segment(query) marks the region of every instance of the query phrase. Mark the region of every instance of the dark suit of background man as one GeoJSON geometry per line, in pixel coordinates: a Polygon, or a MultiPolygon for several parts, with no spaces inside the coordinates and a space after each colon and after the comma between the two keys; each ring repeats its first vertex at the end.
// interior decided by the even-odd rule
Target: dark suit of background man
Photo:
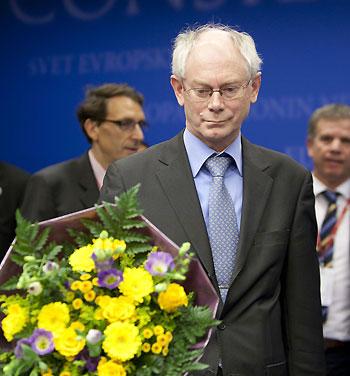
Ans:
{"type": "Polygon", "coordinates": [[[27,172],[17,167],[1,161],[0,164],[0,261],[1,261],[15,236],[15,230],[16,224],[15,215],[16,209],[20,207],[23,199],[24,192],[29,176],[27,172]]]}
{"type": "Polygon", "coordinates": [[[314,192],[316,199],[315,206],[319,232],[318,250],[321,274],[321,297],[324,319],[323,329],[327,369],[327,376],[345,376],[350,375],[350,206],[350,106],[339,104],[330,104],[317,109],[312,115],[309,122],[307,146],[309,155],[313,159],[314,192]],[[336,199],[334,210],[334,217],[331,216],[333,210],[329,205],[326,192],[333,192],[336,199]]]}
{"type": "MultiPolygon", "coordinates": [[[[217,266],[214,262],[208,234],[214,233],[208,224],[212,218],[208,208],[210,188],[215,181],[205,164],[208,157],[225,152],[227,159],[235,159],[225,174],[225,183],[234,206],[239,234],[239,242],[225,302],[221,301],[218,316],[222,321],[206,349],[203,360],[210,365],[203,375],[294,375],[324,375],[324,360],[319,289],[319,268],[315,250],[316,228],[311,174],[285,155],[254,145],[241,135],[241,126],[249,112],[250,105],[256,101],[261,83],[260,64],[253,39],[248,35],[220,25],[208,25],[181,33],[176,37],[173,54],[171,84],[179,104],[185,108],[186,129],[172,139],[148,149],[142,153],[111,164],[107,172],[99,200],[112,201],[114,197],[137,183],[141,182],[140,199],[145,215],[177,244],[189,240],[217,291],[222,294],[226,288],[216,282],[223,276],[214,274],[217,266]]],[[[223,237],[229,237],[234,228],[225,229],[226,221],[216,222],[221,227],[223,237]]],[[[234,248],[226,250],[225,259],[234,258],[234,248]]]]}
{"type": "Polygon", "coordinates": [[[80,157],[47,167],[33,175],[29,181],[24,200],[21,210],[24,216],[31,220],[41,221],[70,213],[91,207],[96,203],[106,170],[110,163],[137,152],[144,138],[143,128],[146,124],[143,109],[143,96],[131,87],[125,84],[105,84],[99,87],[91,88],[87,91],[85,100],[81,103],[77,110],[77,114],[81,127],[91,146],[89,150],[80,157]]]}

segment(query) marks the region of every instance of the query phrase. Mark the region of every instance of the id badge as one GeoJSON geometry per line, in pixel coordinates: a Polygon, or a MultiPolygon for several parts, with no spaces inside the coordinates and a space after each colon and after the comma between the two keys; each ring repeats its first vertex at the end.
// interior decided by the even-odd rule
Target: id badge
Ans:
{"type": "Polygon", "coordinates": [[[328,306],[330,305],[332,301],[333,283],[335,274],[333,268],[320,266],[320,282],[321,302],[322,306],[328,306]]]}

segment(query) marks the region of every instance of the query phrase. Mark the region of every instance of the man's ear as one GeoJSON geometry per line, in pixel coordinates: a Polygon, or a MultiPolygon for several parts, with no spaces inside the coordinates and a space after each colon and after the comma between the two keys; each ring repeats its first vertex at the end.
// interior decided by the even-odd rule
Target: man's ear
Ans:
{"type": "Polygon", "coordinates": [[[308,137],[306,141],[306,143],[307,153],[310,158],[313,158],[314,154],[313,153],[313,149],[314,139],[310,137],[308,137]]]}
{"type": "Polygon", "coordinates": [[[98,138],[99,132],[99,128],[96,121],[94,121],[90,119],[86,119],[83,126],[85,131],[89,137],[92,141],[96,141],[98,138]]]}
{"type": "Polygon", "coordinates": [[[173,75],[171,75],[171,80],[170,78],[171,85],[173,89],[178,102],[180,106],[183,106],[184,104],[184,92],[182,82],[177,76],[173,75]]]}
{"type": "Polygon", "coordinates": [[[252,82],[252,90],[250,98],[251,103],[255,103],[257,101],[259,90],[261,86],[261,72],[258,72],[252,82]]]}

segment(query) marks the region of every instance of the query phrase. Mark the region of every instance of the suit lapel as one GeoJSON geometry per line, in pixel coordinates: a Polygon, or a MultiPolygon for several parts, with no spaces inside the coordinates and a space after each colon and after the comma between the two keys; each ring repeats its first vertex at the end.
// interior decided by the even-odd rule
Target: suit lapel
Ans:
{"type": "Polygon", "coordinates": [[[94,174],[87,153],[83,154],[77,161],[76,172],[77,174],[78,184],[80,188],[79,194],[79,198],[84,208],[88,208],[94,205],[97,201],[99,194],[99,192],[94,174]]]}
{"type": "Polygon", "coordinates": [[[268,204],[268,200],[272,185],[273,179],[264,171],[268,169],[269,164],[265,162],[262,154],[255,146],[251,144],[244,138],[242,138],[243,162],[243,197],[242,216],[240,234],[240,239],[238,249],[238,255],[237,264],[233,276],[233,282],[244,265],[248,254],[252,244],[265,208],[268,204]]]}
{"type": "Polygon", "coordinates": [[[191,171],[183,141],[182,132],[172,140],[168,145],[167,149],[160,155],[159,160],[160,169],[158,169],[157,176],[162,187],[188,239],[206,270],[209,276],[214,276],[214,270],[210,247],[205,224],[191,171]]]}

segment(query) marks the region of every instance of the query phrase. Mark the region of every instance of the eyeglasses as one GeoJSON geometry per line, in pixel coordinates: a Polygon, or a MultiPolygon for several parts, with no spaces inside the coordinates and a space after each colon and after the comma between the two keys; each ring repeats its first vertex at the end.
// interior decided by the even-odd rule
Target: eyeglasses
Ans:
{"type": "Polygon", "coordinates": [[[225,100],[231,100],[241,98],[243,95],[244,90],[248,87],[252,80],[249,81],[241,85],[234,85],[226,86],[222,88],[218,89],[206,88],[192,88],[184,90],[191,100],[198,102],[208,101],[211,97],[214,92],[219,92],[221,96],[225,100]]]}
{"type": "Polygon", "coordinates": [[[113,124],[118,127],[122,130],[126,132],[132,132],[135,128],[136,125],[139,125],[142,130],[145,130],[148,126],[147,122],[144,120],[137,121],[132,119],[113,120],[109,119],[96,119],[97,121],[102,122],[108,122],[113,124]]]}

